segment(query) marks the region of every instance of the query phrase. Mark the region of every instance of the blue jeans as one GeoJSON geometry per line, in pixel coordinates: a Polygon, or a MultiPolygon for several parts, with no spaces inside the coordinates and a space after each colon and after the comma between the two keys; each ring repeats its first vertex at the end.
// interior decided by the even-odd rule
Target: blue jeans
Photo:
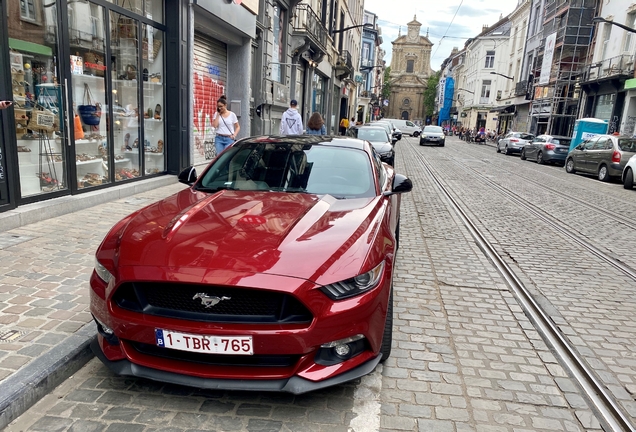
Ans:
{"type": "Polygon", "coordinates": [[[215,144],[216,154],[218,155],[222,152],[228,147],[232,145],[234,142],[233,138],[216,135],[215,140],[215,144]]]}

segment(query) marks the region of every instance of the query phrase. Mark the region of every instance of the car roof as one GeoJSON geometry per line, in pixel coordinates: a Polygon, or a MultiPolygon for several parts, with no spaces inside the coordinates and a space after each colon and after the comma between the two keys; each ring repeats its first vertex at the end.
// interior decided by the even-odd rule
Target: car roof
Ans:
{"type": "Polygon", "coordinates": [[[342,136],[314,135],[269,135],[265,136],[257,136],[251,137],[237,141],[234,145],[245,145],[259,143],[303,144],[327,146],[334,146],[352,148],[362,150],[367,150],[364,140],[350,137],[342,136]]]}

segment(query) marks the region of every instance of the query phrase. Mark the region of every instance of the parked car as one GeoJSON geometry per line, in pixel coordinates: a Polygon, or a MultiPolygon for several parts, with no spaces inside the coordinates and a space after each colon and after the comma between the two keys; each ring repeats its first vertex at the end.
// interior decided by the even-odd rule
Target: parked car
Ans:
{"type": "Polygon", "coordinates": [[[404,134],[414,137],[418,137],[421,134],[422,128],[414,123],[408,120],[400,119],[388,119],[404,134]]]}
{"type": "Polygon", "coordinates": [[[618,135],[599,135],[584,141],[576,147],[568,154],[565,165],[567,173],[574,173],[578,171],[590,174],[595,174],[600,181],[608,181],[612,178],[621,178],[625,167],[628,161],[636,152],[636,139],[631,137],[618,135]]]}
{"type": "Polygon", "coordinates": [[[302,393],[338,384],[366,375],[391,354],[393,311],[392,281],[399,238],[400,194],[411,191],[412,182],[381,161],[368,142],[347,137],[307,136],[265,136],[242,139],[221,153],[198,177],[192,167],[181,172],[178,180],[192,186],[133,213],[114,225],[96,252],[95,268],[90,280],[90,310],[97,324],[98,336],[91,346],[101,361],[118,374],[203,388],[302,393]]]}
{"type": "Polygon", "coordinates": [[[353,126],[347,130],[347,136],[369,141],[373,146],[375,150],[379,155],[382,161],[394,167],[395,154],[392,140],[389,136],[384,128],[380,126],[353,126]]]}
{"type": "Polygon", "coordinates": [[[385,122],[373,121],[375,122],[365,123],[364,122],[363,126],[367,126],[380,127],[384,128],[389,136],[391,137],[391,141],[394,146],[397,141],[398,141],[391,124],[389,122],[385,122]]]}
{"type": "Polygon", "coordinates": [[[623,170],[622,177],[622,181],[625,189],[632,189],[634,184],[634,180],[636,169],[636,156],[632,156],[628,161],[623,170]]]}
{"type": "Polygon", "coordinates": [[[564,164],[569,151],[571,137],[546,135],[539,135],[522,148],[520,156],[521,160],[531,160],[535,161],[539,164],[550,163],[557,163],[564,164]]]}
{"type": "Polygon", "coordinates": [[[425,126],[420,137],[419,145],[423,145],[427,143],[434,143],[440,146],[445,146],[445,134],[442,127],[429,125],[425,126]]]}
{"type": "Polygon", "coordinates": [[[496,153],[504,152],[504,154],[509,155],[513,153],[520,153],[524,146],[533,140],[535,136],[531,134],[522,132],[516,132],[510,131],[502,138],[498,142],[496,148],[496,153]]]}

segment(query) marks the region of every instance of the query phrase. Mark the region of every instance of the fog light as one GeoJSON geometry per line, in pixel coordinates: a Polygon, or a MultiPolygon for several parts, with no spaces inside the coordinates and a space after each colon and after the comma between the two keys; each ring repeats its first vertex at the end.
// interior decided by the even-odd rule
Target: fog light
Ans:
{"type": "Polygon", "coordinates": [[[341,357],[348,357],[351,351],[349,345],[345,344],[343,345],[337,345],[334,349],[336,354],[341,357]]]}
{"type": "Polygon", "coordinates": [[[99,320],[93,316],[94,319],[97,325],[97,329],[99,333],[106,341],[112,345],[118,345],[120,340],[114,335],[114,331],[99,320]]]}
{"type": "Polygon", "coordinates": [[[334,365],[350,359],[361,353],[368,348],[367,342],[363,335],[359,334],[354,336],[347,338],[323,344],[317,352],[315,358],[315,363],[322,365],[334,365]]]}

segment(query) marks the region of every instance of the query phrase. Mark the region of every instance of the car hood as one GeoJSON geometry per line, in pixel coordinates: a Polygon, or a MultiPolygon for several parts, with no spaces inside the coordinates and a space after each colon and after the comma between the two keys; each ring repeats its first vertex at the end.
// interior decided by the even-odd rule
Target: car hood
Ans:
{"type": "Polygon", "coordinates": [[[371,142],[372,145],[377,152],[381,154],[389,152],[393,150],[393,146],[390,143],[386,142],[371,142]]]}
{"type": "Polygon", "coordinates": [[[116,256],[115,266],[154,266],[184,273],[205,275],[215,271],[230,275],[234,273],[263,273],[301,278],[319,283],[331,283],[345,272],[351,277],[363,264],[380,225],[383,201],[380,197],[338,200],[329,195],[295,194],[264,191],[222,191],[212,194],[187,189],[147,207],[131,217],[124,229],[117,230],[120,236],[118,251],[104,251],[106,255],[116,256]]]}

